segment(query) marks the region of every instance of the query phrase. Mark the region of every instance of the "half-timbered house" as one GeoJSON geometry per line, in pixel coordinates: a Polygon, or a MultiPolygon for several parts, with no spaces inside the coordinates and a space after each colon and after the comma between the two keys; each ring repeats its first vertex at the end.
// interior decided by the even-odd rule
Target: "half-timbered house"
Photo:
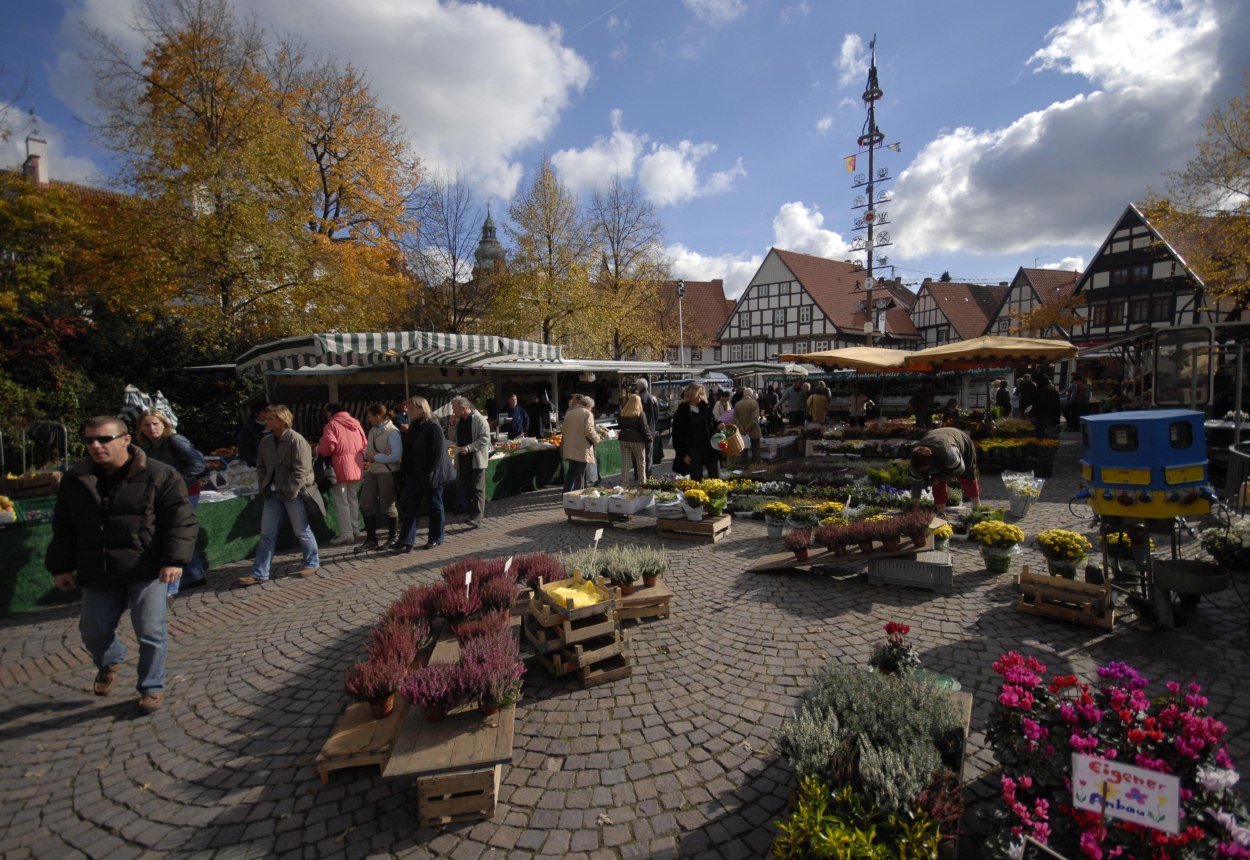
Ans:
{"type": "Polygon", "coordinates": [[[926,278],[918,291],[916,301],[911,310],[911,318],[924,348],[940,345],[949,342],[979,337],[988,333],[992,321],[997,319],[1008,292],[1006,283],[995,286],[956,282],[933,281],[926,278]]]}
{"type": "MultiPolygon", "coordinates": [[[[1011,282],[1007,296],[997,316],[990,324],[987,334],[1010,335],[1023,316],[1043,305],[1050,305],[1067,300],[1075,290],[1080,273],[1076,271],[1021,267],[1011,282]]],[[[1022,332],[1026,335],[1047,338],[1070,339],[1073,335],[1073,327],[1066,328],[1054,326],[1044,331],[1022,332]]]]}

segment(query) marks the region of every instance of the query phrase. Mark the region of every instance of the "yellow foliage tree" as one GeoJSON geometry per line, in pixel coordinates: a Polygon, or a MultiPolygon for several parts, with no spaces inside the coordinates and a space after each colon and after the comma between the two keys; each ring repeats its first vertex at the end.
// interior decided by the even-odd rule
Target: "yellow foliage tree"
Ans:
{"type": "Polygon", "coordinates": [[[1047,300],[1025,312],[1013,311],[1009,312],[1009,318],[1014,322],[1009,328],[1009,334],[1037,337],[1048,337],[1054,335],[1068,337],[1072,329],[1082,327],[1086,321],[1077,309],[1085,305],[1086,299],[1085,294],[1073,294],[1062,298],[1054,298],[1047,300]]]}

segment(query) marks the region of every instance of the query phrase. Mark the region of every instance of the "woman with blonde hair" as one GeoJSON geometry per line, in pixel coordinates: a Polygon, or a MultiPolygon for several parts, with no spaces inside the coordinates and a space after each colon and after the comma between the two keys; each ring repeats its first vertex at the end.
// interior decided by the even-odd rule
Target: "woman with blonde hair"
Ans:
{"type": "Polygon", "coordinates": [[[309,519],[306,500],[324,512],[324,503],[314,481],[312,448],[304,437],[293,429],[293,416],[289,408],[283,405],[271,405],[263,415],[269,433],[261,441],[257,457],[258,486],[264,502],[261,521],[261,532],[250,574],[239,578],[238,583],[249,586],[269,581],[279,531],[284,511],[301,546],[304,566],[297,572],[300,577],[311,577],[320,570],[319,550],[309,519]]]}
{"type": "Polygon", "coordinates": [[[709,478],[719,478],[720,453],[711,447],[711,437],[716,433],[716,425],[711,408],[706,399],[706,392],[702,384],[693,381],[683,390],[683,400],[674,413],[672,424],[672,435],[675,452],[675,471],[680,474],[687,474],[694,479],[701,479],[705,469],[709,478]]]}
{"type": "MultiPolygon", "coordinates": [[[[145,410],[138,420],[137,441],[148,457],[170,466],[181,476],[186,486],[189,499],[193,510],[198,504],[201,489],[200,480],[209,472],[205,459],[186,437],[177,433],[170,418],[158,410],[145,410]]],[[[207,582],[205,566],[197,550],[183,571],[181,579],[169,583],[167,593],[170,598],[179,593],[180,587],[191,588],[203,585],[207,582]]]]}
{"type": "Polygon", "coordinates": [[[629,473],[630,464],[632,463],[636,483],[641,483],[649,477],[646,466],[646,452],[652,443],[653,434],[643,410],[642,398],[637,394],[629,394],[621,408],[618,418],[619,437],[622,454],[622,469],[621,478],[623,482],[629,473]]]}
{"type": "Polygon", "coordinates": [[[402,526],[392,548],[400,552],[410,552],[414,549],[420,513],[424,506],[429,516],[427,540],[422,549],[432,549],[442,544],[445,536],[445,524],[443,488],[456,480],[456,476],[448,450],[448,441],[427,400],[423,397],[416,396],[409,399],[410,426],[404,437],[402,467],[404,477],[402,526]]]}

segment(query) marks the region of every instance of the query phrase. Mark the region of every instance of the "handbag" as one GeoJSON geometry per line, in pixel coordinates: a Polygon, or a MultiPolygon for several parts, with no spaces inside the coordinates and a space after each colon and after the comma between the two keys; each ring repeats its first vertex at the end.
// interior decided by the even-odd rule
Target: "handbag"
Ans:
{"type": "Polygon", "coordinates": [[[313,465],[313,469],[314,481],[318,489],[322,492],[326,492],[338,481],[335,472],[331,459],[328,457],[318,455],[315,459],[313,465]]]}

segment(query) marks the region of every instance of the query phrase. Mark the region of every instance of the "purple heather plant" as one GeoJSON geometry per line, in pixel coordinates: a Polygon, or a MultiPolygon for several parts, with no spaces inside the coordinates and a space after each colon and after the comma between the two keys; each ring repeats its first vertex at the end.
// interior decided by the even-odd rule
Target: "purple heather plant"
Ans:
{"type": "Polygon", "coordinates": [[[451,629],[462,646],[471,640],[496,633],[507,628],[510,624],[511,618],[510,610],[501,609],[488,612],[476,618],[464,619],[451,622],[451,629]]]}
{"type": "Polygon", "coordinates": [[[452,621],[467,618],[477,613],[480,609],[480,591],[470,588],[468,595],[463,584],[457,586],[444,582],[438,586],[439,593],[436,605],[436,613],[452,621]]]}
{"type": "Polygon", "coordinates": [[[796,529],[783,537],[783,542],[787,549],[794,551],[806,549],[812,546],[813,542],[813,531],[809,529],[796,529]]]}
{"type": "Polygon", "coordinates": [[[500,575],[494,575],[484,582],[479,589],[480,600],[482,611],[501,610],[509,612],[522,589],[513,578],[500,575]]]}
{"type": "Polygon", "coordinates": [[[371,629],[367,646],[370,658],[382,661],[393,661],[410,665],[415,661],[419,651],[429,634],[428,621],[423,618],[413,622],[394,617],[386,617],[371,629]]]}
{"type": "Polygon", "coordinates": [[[413,623],[431,618],[437,614],[436,606],[441,587],[437,584],[432,583],[409,587],[392,603],[387,613],[388,617],[413,623]]]}
{"type": "Polygon", "coordinates": [[[509,629],[470,640],[464,643],[462,650],[463,684],[467,698],[482,701],[492,701],[502,705],[512,704],[519,693],[525,670],[514,635],[509,629]]]}
{"type": "Polygon", "coordinates": [[[512,570],[516,573],[517,580],[532,589],[537,589],[539,577],[545,582],[550,582],[565,578],[566,574],[564,563],[558,556],[548,553],[533,553],[515,557],[512,570]]]}
{"type": "Polygon", "coordinates": [[[449,710],[464,701],[463,672],[460,664],[446,664],[440,663],[417,668],[410,671],[400,686],[400,692],[411,704],[419,708],[449,710]]]}
{"type": "Polygon", "coordinates": [[[344,690],[356,701],[375,701],[387,698],[399,689],[411,664],[395,660],[380,660],[371,658],[356,663],[349,669],[344,682],[344,690]]]}

